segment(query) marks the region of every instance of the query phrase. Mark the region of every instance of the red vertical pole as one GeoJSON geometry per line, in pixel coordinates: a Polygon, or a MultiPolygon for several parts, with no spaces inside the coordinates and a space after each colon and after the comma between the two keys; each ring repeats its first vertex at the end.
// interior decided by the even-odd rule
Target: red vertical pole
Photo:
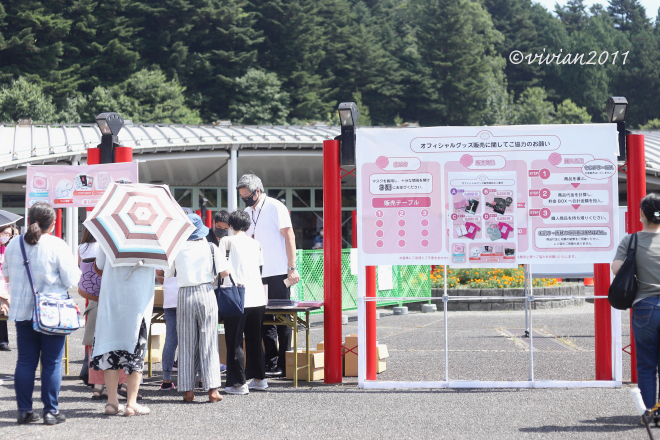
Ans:
{"type": "Polygon", "coordinates": [[[323,198],[324,244],[323,250],[324,260],[324,383],[342,383],[342,270],[341,266],[342,256],[341,205],[341,185],[340,174],[339,141],[326,139],[323,143],[323,198]]]}
{"type": "MultiPolygon", "coordinates": [[[[366,380],[377,380],[377,337],[376,314],[376,304],[373,300],[366,302],[366,321],[367,371],[366,380]]],[[[366,266],[366,297],[376,297],[377,284],[376,277],[376,266],[366,266]]],[[[352,239],[352,246],[357,249],[357,212],[355,209],[352,213],[352,228],[353,232],[352,239]]]]}
{"type": "MultiPolygon", "coordinates": [[[[612,344],[611,321],[611,308],[608,299],[594,299],[595,346],[595,358],[596,380],[612,380],[612,344]]],[[[594,264],[594,296],[607,296],[610,284],[610,264],[594,264]]]]}
{"type": "MultiPolygon", "coordinates": [[[[627,232],[631,234],[642,230],[643,226],[640,219],[640,206],[641,200],[646,194],[645,152],[644,147],[644,136],[632,134],[627,136],[627,176],[628,210],[627,214],[628,224],[628,230],[627,232]]],[[[631,383],[637,383],[636,354],[632,324],[632,309],[631,312],[631,325],[630,329],[631,345],[631,383]]]]}
{"type": "Polygon", "coordinates": [[[56,211],[56,215],[55,234],[58,238],[62,238],[62,209],[57,209],[56,211]]]}
{"type": "MultiPolygon", "coordinates": [[[[366,380],[377,380],[377,344],[376,309],[376,305],[375,301],[366,301],[366,345],[367,369],[366,380]]],[[[377,288],[376,281],[376,266],[366,266],[366,297],[376,297],[376,292],[377,288]]]]}
{"type": "Polygon", "coordinates": [[[213,213],[211,210],[207,210],[206,212],[206,216],[205,225],[210,228],[214,227],[213,226],[212,224],[213,222],[213,213]]]}
{"type": "Polygon", "coordinates": [[[201,210],[196,210],[195,212],[201,219],[202,214],[201,210]]]}
{"type": "MultiPolygon", "coordinates": [[[[87,164],[90,165],[95,165],[100,164],[101,156],[101,152],[100,148],[89,148],[87,151],[87,164]]],[[[85,211],[89,212],[93,211],[93,207],[87,207],[85,211]]]]}

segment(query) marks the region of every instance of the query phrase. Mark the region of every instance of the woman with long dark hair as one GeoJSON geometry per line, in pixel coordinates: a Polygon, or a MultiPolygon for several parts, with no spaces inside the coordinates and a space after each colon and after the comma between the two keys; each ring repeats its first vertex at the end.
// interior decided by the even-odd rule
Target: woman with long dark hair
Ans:
{"type": "MultiPolygon", "coordinates": [[[[640,219],[643,225],[643,230],[637,233],[637,244],[635,250],[636,272],[638,284],[638,290],[633,305],[632,325],[634,332],[634,340],[636,352],[638,384],[645,405],[650,409],[657,403],[656,394],[657,375],[660,362],[660,194],[649,194],[642,199],[640,206],[640,219]]],[[[633,234],[623,237],[620,243],[614,260],[612,264],[612,271],[616,275],[625,260],[633,234]]]]}
{"type": "Polygon", "coordinates": [[[65,418],[58,408],[58,397],[62,375],[61,370],[65,339],[65,335],[49,335],[35,331],[32,326],[32,314],[34,306],[34,299],[28,278],[19,241],[24,239],[26,255],[30,263],[35,289],[39,292],[47,292],[52,295],[60,294],[65,299],[68,295],[68,289],[79,281],[81,273],[68,245],[61,239],[50,235],[55,225],[55,211],[48,203],[38,202],[31,207],[28,214],[28,226],[26,234],[11,241],[6,251],[7,271],[11,301],[9,320],[15,321],[18,356],[14,378],[14,385],[18,407],[17,423],[22,424],[38,421],[40,417],[32,410],[32,399],[36,369],[40,359],[42,364],[41,381],[41,399],[44,405],[43,422],[49,425],[65,422],[65,418]]]}

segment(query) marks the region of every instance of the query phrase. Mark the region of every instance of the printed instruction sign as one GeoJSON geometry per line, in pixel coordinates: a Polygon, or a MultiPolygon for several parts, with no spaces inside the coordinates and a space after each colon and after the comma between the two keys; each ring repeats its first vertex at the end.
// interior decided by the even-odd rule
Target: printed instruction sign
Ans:
{"type": "Polygon", "coordinates": [[[617,131],[615,124],[585,124],[485,127],[373,128],[357,129],[357,144],[359,251],[365,265],[408,264],[446,264],[456,267],[515,267],[519,264],[609,263],[613,259],[618,241],[617,131]]]}
{"type": "Polygon", "coordinates": [[[56,208],[75,207],[94,207],[111,182],[124,183],[138,183],[138,163],[117,163],[115,164],[85,165],[76,166],[60,165],[28,166],[27,170],[26,191],[26,198],[27,206],[31,206],[35,203],[41,201],[47,202],[56,208]]]}

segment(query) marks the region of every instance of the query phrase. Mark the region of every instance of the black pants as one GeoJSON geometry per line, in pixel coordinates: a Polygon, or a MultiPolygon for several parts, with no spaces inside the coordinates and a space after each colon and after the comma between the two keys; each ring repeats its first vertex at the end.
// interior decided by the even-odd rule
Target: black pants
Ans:
{"type": "MultiPolygon", "coordinates": [[[[263,342],[265,354],[265,366],[267,370],[277,367],[285,372],[285,354],[290,348],[292,332],[290,327],[283,325],[264,325],[262,328],[263,342]]],[[[268,285],[268,299],[290,299],[290,289],[286,287],[283,281],[287,278],[286,274],[262,278],[263,285],[268,285]]],[[[274,315],[265,315],[263,320],[275,320],[274,315]]]]}
{"type": "Polygon", "coordinates": [[[240,386],[246,383],[246,379],[257,379],[261,380],[265,378],[265,371],[264,354],[262,344],[261,328],[265,310],[265,306],[245,308],[243,314],[235,317],[224,318],[225,336],[227,351],[227,367],[226,386],[240,386]],[[243,336],[245,336],[245,354],[243,348],[243,336]]]}
{"type": "Polygon", "coordinates": [[[0,320],[0,344],[4,343],[7,344],[9,343],[8,332],[7,322],[6,320],[2,320],[1,322],[0,320]]]}

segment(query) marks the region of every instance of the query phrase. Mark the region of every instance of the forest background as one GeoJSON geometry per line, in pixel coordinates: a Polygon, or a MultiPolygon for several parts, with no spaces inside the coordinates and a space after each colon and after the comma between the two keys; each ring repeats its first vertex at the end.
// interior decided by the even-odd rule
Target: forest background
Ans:
{"type": "Polygon", "coordinates": [[[585,6],[583,0],[570,0],[551,11],[529,0],[2,0],[0,7],[0,122],[29,118],[41,123],[91,123],[101,111],[116,111],[136,123],[207,123],[230,118],[234,124],[306,124],[318,121],[335,124],[337,102],[356,100],[361,108],[360,125],[392,125],[418,121],[421,126],[605,122],[605,102],[609,96],[625,96],[630,103],[627,120],[635,128],[660,129],[660,17],[651,22],[638,0],[609,0],[609,6],[585,6]],[[512,63],[508,57],[515,49],[526,54],[583,54],[608,52],[608,61],[602,64],[512,63]]]}

